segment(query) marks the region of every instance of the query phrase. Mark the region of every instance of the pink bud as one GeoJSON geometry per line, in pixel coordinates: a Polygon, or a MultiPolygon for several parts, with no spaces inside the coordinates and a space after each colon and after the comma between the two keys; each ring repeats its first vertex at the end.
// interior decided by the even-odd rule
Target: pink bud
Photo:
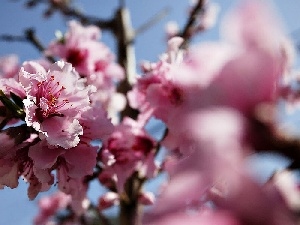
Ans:
{"type": "Polygon", "coordinates": [[[99,209],[102,210],[106,209],[114,205],[120,204],[119,203],[119,195],[117,193],[113,192],[108,192],[106,193],[99,199],[98,204],[99,209]]]}
{"type": "Polygon", "coordinates": [[[207,8],[202,16],[201,20],[201,24],[204,29],[208,29],[214,26],[216,22],[220,8],[218,4],[214,3],[209,3],[211,4],[208,4],[207,8]]]}
{"type": "Polygon", "coordinates": [[[153,193],[151,192],[144,192],[139,195],[139,199],[138,199],[141,204],[146,205],[150,205],[154,204],[155,200],[155,197],[153,193]]]}
{"type": "Polygon", "coordinates": [[[177,22],[173,21],[169,21],[166,25],[165,29],[168,39],[169,39],[177,35],[178,35],[179,31],[180,31],[177,22]]]}

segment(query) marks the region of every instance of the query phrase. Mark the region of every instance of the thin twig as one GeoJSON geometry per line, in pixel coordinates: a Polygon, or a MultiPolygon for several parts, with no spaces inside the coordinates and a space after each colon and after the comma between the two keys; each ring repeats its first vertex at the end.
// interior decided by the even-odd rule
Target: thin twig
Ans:
{"type": "Polygon", "coordinates": [[[102,29],[108,29],[113,30],[112,26],[113,26],[112,20],[108,19],[108,20],[101,19],[93,16],[84,15],[81,11],[76,8],[71,6],[70,1],[61,1],[61,2],[45,0],[32,0],[27,2],[27,6],[31,7],[36,6],[38,5],[36,4],[42,3],[48,5],[48,11],[52,13],[56,11],[60,12],[62,15],[73,18],[78,19],[81,23],[86,25],[89,24],[93,24],[98,26],[102,29]]]}
{"type": "Polygon", "coordinates": [[[199,16],[199,13],[203,12],[205,3],[207,1],[203,0],[198,0],[198,2],[195,7],[194,7],[188,20],[182,31],[179,36],[183,38],[184,40],[184,41],[181,46],[181,48],[186,48],[186,47],[188,44],[192,35],[193,26],[195,25],[197,17],[199,16]]]}
{"type": "Polygon", "coordinates": [[[57,8],[66,16],[75,18],[80,20],[82,24],[94,24],[101,28],[102,29],[107,29],[112,30],[113,23],[112,20],[104,20],[91,16],[87,16],[83,14],[78,10],[74,8],[68,6],[57,8]]]}
{"type": "MultiPolygon", "coordinates": [[[[38,50],[42,53],[44,52],[45,48],[35,34],[35,32],[33,28],[32,28],[25,29],[24,34],[25,35],[19,36],[21,35],[14,35],[6,34],[0,35],[0,41],[13,42],[26,42],[31,44],[38,50]]],[[[54,63],[56,61],[54,57],[50,56],[45,57],[49,60],[49,61],[54,63]]]]}
{"type": "Polygon", "coordinates": [[[26,40],[27,40],[33,44],[40,52],[43,52],[45,49],[43,45],[41,43],[37,38],[35,34],[35,33],[34,29],[30,28],[29,28],[25,30],[25,34],[26,40]]]}
{"type": "MultiPolygon", "coordinates": [[[[45,49],[45,48],[41,43],[40,41],[35,34],[35,33],[34,29],[30,28],[29,28],[25,30],[25,36],[28,41],[29,42],[35,46],[39,51],[43,53],[45,49]]],[[[54,63],[56,61],[54,57],[50,56],[46,56],[46,57],[49,61],[54,63]]]]}
{"type": "Polygon", "coordinates": [[[0,40],[10,42],[25,42],[27,41],[25,37],[23,36],[17,36],[6,34],[2,34],[4,35],[0,35],[0,40]]]}
{"type": "Polygon", "coordinates": [[[136,36],[141,33],[142,33],[154,25],[158,22],[168,14],[170,13],[170,7],[166,7],[163,9],[151,18],[150,19],[150,20],[145,23],[135,30],[135,36],[136,36]]]}
{"type": "MultiPolygon", "coordinates": [[[[136,79],[136,64],[134,44],[135,34],[132,25],[130,16],[130,12],[125,8],[121,8],[116,11],[115,18],[114,34],[117,41],[118,57],[118,62],[124,69],[126,78],[117,86],[117,91],[125,95],[130,91],[136,79]]],[[[120,114],[121,120],[125,117],[130,117],[136,119],[139,112],[129,106],[128,101],[125,108],[120,114]]]]}

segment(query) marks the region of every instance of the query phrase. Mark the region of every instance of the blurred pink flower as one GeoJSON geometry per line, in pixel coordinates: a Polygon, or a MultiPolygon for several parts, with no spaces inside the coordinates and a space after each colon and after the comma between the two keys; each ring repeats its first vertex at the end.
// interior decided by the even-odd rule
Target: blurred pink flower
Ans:
{"type": "Polygon", "coordinates": [[[99,198],[98,204],[98,208],[101,210],[103,210],[115,205],[118,205],[119,203],[119,194],[118,194],[114,192],[108,192],[106,193],[99,198]]]}
{"type": "MultiPolygon", "coordinates": [[[[237,111],[227,108],[220,107],[198,111],[190,114],[186,114],[181,118],[172,122],[176,128],[166,140],[168,147],[172,145],[171,149],[176,148],[182,153],[177,159],[178,162],[169,167],[170,180],[159,196],[152,210],[145,217],[145,221],[149,221],[149,224],[168,224],[173,222],[172,218],[178,218],[179,221],[190,218],[192,224],[196,224],[196,221],[201,221],[201,217],[197,217],[197,215],[207,211],[213,214],[223,212],[228,212],[234,222],[238,224],[264,225],[295,224],[293,215],[288,211],[286,206],[278,197],[277,192],[273,189],[267,189],[257,183],[247,172],[244,161],[247,154],[246,148],[243,137],[245,130],[245,118],[237,111]]],[[[224,222],[226,225],[226,219],[224,218],[224,222]]],[[[207,224],[211,224],[208,219],[207,224]]]]}
{"type": "Polygon", "coordinates": [[[10,127],[0,132],[0,140],[4,142],[0,152],[0,162],[1,166],[0,175],[0,186],[6,186],[12,188],[16,188],[19,183],[18,181],[21,176],[25,181],[29,183],[28,194],[29,199],[34,199],[39,192],[48,190],[53,182],[53,176],[51,175],[49,170],[40,169],[35,167],[32,159],[28,157],[28,146],[31,145],[34,140],[37,136],[36,134],[30,134],[30,133],[27,127],[23,125],[23,126],[14,127],[10,127]]]}
{"type": "Polygon", "coordinates": [[[236,218],[228,212],[224,211],[225,212],[222,211],[218,212],[206,212],[194,213],[188,214],[183,212],[179,212],[175,214],[166,215],[166,217],[157,219],[158,218],[154,218],[144,221],[146,222],[142,224],[149,225],[180,225],[184,224],[193,225],[197,225],[201,224],[206,225],[241,225],[243,224],[239,222],[237,218],[236,218]]]}
{"type": "MultiPolygon", "coordinates": [[[[124,78],[124,72],[122,67],[115,62],[115,56],[105,44],[99,41],[101,33],[98,27],[90,25],[85,27],[76,21],[69,21],[69,30],[61,37],[57,40],[53,41],[47,49],[46,54],[60,57],[62,59],[72,64],[79,73],[79,74],[87,79],[87,84],[90,84],[96,87],[97,91],[91,94],[91,101],[96,104],[101,103],[104,108],[108,111],[111,117],[114,117],[116,113],[124,108],[126,104],[121,104],[120,107],[113,107],[113,101],[115,101],[116,91],[115,83],[118,82],[124,78]]],[[[125,102],[125,98],[121,100],[125,102]]]]}
{"type": "Polygon", "coordinates": [[[116,126],[115,131],[111,135],[106,142],[103,143],[103,146],[100,152],[100,158],[104,166],[104,171],[106,175],[110,174],[111,179],[116,181],[117,188],[119,192],[123,192],[123,187],[126,180],[128,178],[132,175],[134,171],[138,171],[141,170],[142,176],[152,176],[156,168],[154,160],[153,153],[155,146],[155,141],[150,137],[139,123],[129,118],[125,118],[120,125],[116,126]]]}
{"type": "MultiPolygon", "coordinates": [[[[31,146],[29,150],[28,155],[32,160],[34,164],[34,167],[40,170],[56,170],[56,174],[57,182],[59,190],[63,192],[72,196],[72,200],[82,201],[86,195],[86,186],[84,183],[84,177],[87,175],[91,175],[96,164],[96,160],[97,152],[98,147],[94,147],[86,144],[81,143],[75,147],[67,150],[61,147],[53,147],[49,146],[45,140],[39,142],[35,145],[31,146]]],[[[38,177],[39,178],[42,182],[42,177],[38,177]]]]}
{"type": "Polygon", "coordinates": [[[218,42],[207,42],[190,48],[187,52],[182,54],[182,49],[170,48],[171,42],[167,54],[167,58],[162,58],[159,62],[152,64],[146,68],[144,76],[140,77],[136,86],[129,94],[129,101],[132,107],[138,108],[143,112],[151,110],[154,116],[168,124],[169,118],[175,118],[184,113],[199,108],[221,105],[235,108],[247,116],[253,113],[257,105],[264,103],[273,103],[279,95],[278,88],[278,83],[290,65],[291,57],[286,36],[273,18],[272,13],[262,4],[256,1],[249,1],[243,4],[227,17],[234,18],[225,20],[223,26],[226,31],[222,40],[218,42]],[[263,35],[257,27],[264,30],[263,35]]]}
{"type": "Polygon", "coordinates": [[[13,54],[12,54],[0,58],[0,77],[3,78],[15,78],[18,76],[18,72],[20,68],[18,56],[13,54]]]}
{"type": "Polygon", "coordinates": [[[61,192],[56,192],[51,196],[47,196],[43,197],[38,201],[39,211],[38,215],[34,218],[34,225],[43,225],[50,221],[53,216],[60,210],[64,209],[69,205],[71,201],[71,197],[61,192]]]}

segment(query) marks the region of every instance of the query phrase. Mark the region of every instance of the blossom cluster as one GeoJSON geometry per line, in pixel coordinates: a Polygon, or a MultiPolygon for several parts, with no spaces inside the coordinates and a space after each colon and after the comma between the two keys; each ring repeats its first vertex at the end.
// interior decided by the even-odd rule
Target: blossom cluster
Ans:
{"type": "MultiPolygon", "coordinates": [[[[279,171],[264,184],[260,184],[250,175],[247,161],[250,155],[262,150],[269,150],[299,147],[293,141],[289,141],[279,121],[279,108],[283,100],[288,108],[297,108],[299,91],[294,87],[299,78],[292,69],[294,48],[275,17],[267,6],[258,1],[245,1],[224,18],[219,41],[202,42],[186,48],[184,38],[173,32],[169,36],[166,49],[157,62],[143,62],[140,73],[128,93],[119,93],[117,87],[126,75],[122,67],[116,63],[114,53],[100,40],[101,32],[95,25],[84,26],[77,21],[70,21],[66,33],[57,33],[57,38],[50,43],[44,54],[58,60],[54,63],[43,60],[24,61],[20,66],[17,58],[13,55],[0,59],[0,138],[2,145],[0,152],[0,187],[17,188],[20,177],[29,183],[28,196],[32,201],[41,192],[48,191],[52,185],[60,190],[52,196],[39,200],[40,212],[34,221],[35,225],[55,224],[51,219],[62,209],[72,210],[71,216],[57,224],[79,224],[87,215],[88,210],[95,209],[99,213],[116,204],[130,207],[134,204],[154,205],[143,217],[143,225],[175,224],[268,225],[297,224],[300,201],[299,190],[290,170],[279,171]],[[168,179],[155,198],[153,193],[146,192],[143,188],[145,182],[162,173],[168,174],[168,179]],[[107,189],[107,193],[99,197],[95,206],[86,199],[91,180],[95,180],[107,189]],[[160,141],[147,131],[147,126],[153,117],[164,124],[165,133],[160,141]],[[126,106],[138,111],[137,119],[130,115],[119,116],[126,106]],[[157,156],[163,147],[167,152],[165,157],[158,163],[157,156]]],[[[218,9],[216,5],[209,5],[199,17],[193,34],[213,26],[218,9]]],[[[300,162],[295,152],[280,152],[289,157],[295,165],[300,162]]]]}
{"type": "MultiPolygon", "coordinates": [[[[70,195],[79,202],[85,198],[87,185],[84,181],[85,176],[92,174],[97,163],[96,159],[99,145],[93,145],[92,140],[105,140],[114,128],[108,114],[108,103],[113,96],[105,92],[115,92],[112,85],[116,78],[121,79],[123,75],[121,68],[113,61],[112,57],[102,56],[85,61],[90,61],[104,64],[95,71],[82,75],[80,68],[76,68],[64,58],[53,64],[37,61],[27,61],[19,66],[14,56],[2,59],[3,65],[1,67],[2,77],[1,81],[2,99],[6,99],[1,104],[5,114],[1,119],[2,124],[1,139],[4,145],[1,149],[1,187],[7,186],[11,188],[17,188],[19,176],[26,180],[29,184],[28,195],[30,199],[34,199],[40,191],[47,191],[53,184],[57,183],[59,189],[63,192],[70,195]],[[100,76],[98,85],[91,81],[91,76],[100,76]],[[99,84],[101,79],[105,80],[107,89],[105,90],[100,87],[103,83],[99,84]],[[99,99],[100,91],[111,98],[99,99]],[[18,110],[18,115],[14,114],[14,110],[18,110]],[[89,79],[85,78],[89,74],[89,79]],[[13,101],[9,100],[13,96],[13,101]],[[10,107],[6,104],[10,103],[10,107]]],[[[73,31],[64,42],[68,46],[72,39],[81,42],[85,42],[87,37],[92,39],[100,32],[93,27],[85,28],[74,22],[73,31]],[[91,35],[86,36],[91,29],[91,35]]],[[[102,48],[107,48],[99,41],[100,53],[102,48]]],[[[56,44],[52,43],[48,48],[53,50],[56,44]]],[[[113,55],[106,49],[107,55],[113,55]]],[[[62,44],[57,43],[58,47],[62,44]]]]}

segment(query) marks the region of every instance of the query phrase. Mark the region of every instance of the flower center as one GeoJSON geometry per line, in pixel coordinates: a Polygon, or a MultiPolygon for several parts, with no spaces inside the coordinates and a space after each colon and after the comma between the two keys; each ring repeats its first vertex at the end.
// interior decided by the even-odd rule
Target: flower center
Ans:
{"type": "Polygon", "coordinates": [[[136,136],[133,141],[133,143],[126,143],[129,145],[124,145],[123,140],[120,140],[116,138],[113,138],[109,139],[108,144],[108,148],[110,152],[114,155],[114,157],[118,164],[124,164],[138,160],[140,160],[147,156],[152,149],[153,151],[154,145],[154,144],[152,140],[146,137],[142,136],[136,136]]]}
{"type": "Polygon", "coordinates": [[[51,76],[49,80],[46,80],[38,83],[37,88],[38,86],[38,90],[36,96],[36,104],[38,108],[36,110],[36,115],[38,119],[38,120],[42,121],[46,118],[52,116],[63,116],[63,114],[59,113],[58,110],[63,107],[66,103],[70,103],[67,99],[63,99],[63,100],[59,98],[62,92],[65,88],[64,86],[61,86],[59,82],[55,82],[54,77],[55,76],[51,76]]]}
{"type": "Polygon", "coordinates": [[[169,96],[170,101],[172,104],[177,106],[181,104],[182,104],[183,100],[183,94],[182,90],[178,87],[173,87],[169,89],[168,98],[169,96]]]}
{"type": "Polygon", "coordinates": [[[66,59],[66,61],[70,63],[75,67],[80,65],[84,60],[87,56],[87,50],[75,49],[69,49],[68,52],[66,59]]]}
{"type": "Polygon", "coordinates": [[[104,71],[106,68],[108,64],[106,61],[102,60],[98,60],[95,64],[95,72],[104,71]]]}

